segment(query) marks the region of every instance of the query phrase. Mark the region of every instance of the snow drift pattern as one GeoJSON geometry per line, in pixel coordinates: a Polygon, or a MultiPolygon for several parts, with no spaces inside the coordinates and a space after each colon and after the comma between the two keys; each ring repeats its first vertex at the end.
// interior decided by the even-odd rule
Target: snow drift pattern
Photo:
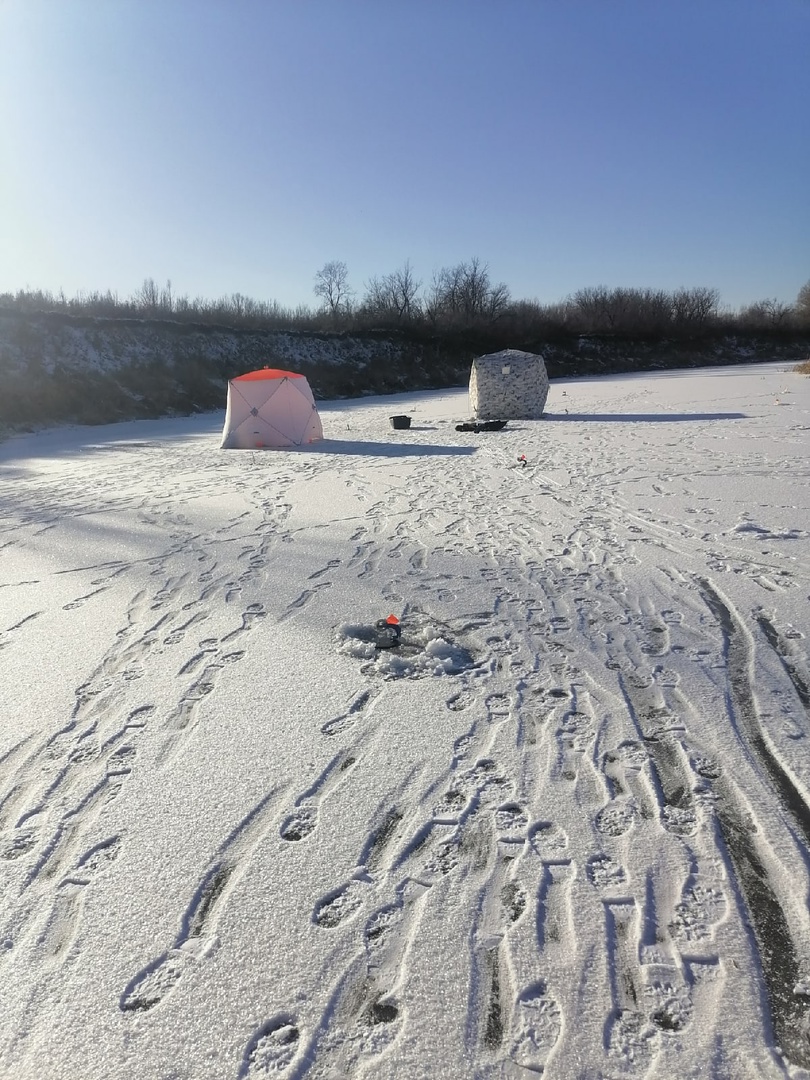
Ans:
{"type": "Polygon", "coordinates": [[[322,427],[311,389],[304,375],[282,370],[266,368],[237,377],[229,382],[226,415],[221,444],[224,449],[249,449],[280,448],[308,444],[323,439],[322,427]]]}
{"type": "Polygon", "coordinates": [[[543,358],[539,355],[518,350],[509,349],[475,358],[472,365],[469,387],[470,406],[477,419],[538,419],[542,417],[549,390],[549,382],[543,358]]]}

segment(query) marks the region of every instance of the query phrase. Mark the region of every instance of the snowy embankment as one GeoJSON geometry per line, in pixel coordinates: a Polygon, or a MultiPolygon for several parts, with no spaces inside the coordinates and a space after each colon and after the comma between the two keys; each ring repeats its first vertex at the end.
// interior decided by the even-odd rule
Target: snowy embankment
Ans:
{"type": "Polygon", "coordinates": [[[322,406],[326,441],[301,452],[219,452],[220,415],[51,432],[0,445],[0,803],[1,1075],[74,1079],[317,1077],[808,1077],[809,1058],[810,669],[807,644],[810,583],[810,382],[780,364],[754,367],[554,382],[545,419],[475,436],[454,431],[468,411],[464,392],[424,393],[322,406]],[[402,618],[403,646],[377,653],[366,628],[391,612],[402,618]],[[391,431],[388,413],[411,413],[410,431],[391,431]]]}

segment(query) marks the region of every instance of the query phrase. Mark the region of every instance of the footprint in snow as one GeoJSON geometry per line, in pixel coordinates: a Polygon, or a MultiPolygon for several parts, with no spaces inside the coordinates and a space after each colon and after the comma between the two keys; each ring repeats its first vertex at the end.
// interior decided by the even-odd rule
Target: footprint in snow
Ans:
{"type": "Polygon", "coordinates": [[[444,793],[432,809],[431,816],[433,820],[438,821],[456,822],[469,801],[468,796],[461,791],[452,789],[444,793]]]}
{"type": "Polygon", "coordinates": [[[722,768],[718,762],[711,758],[704,756],[697,756],[694,760],[694,767],[699,776],[708,780],[717,780],[722,774],[722,768]]]}
{"type": "Polygon", "coordinates": [[[76,869],[72,872],[71,877],[88,881],[104,871],[117,859],[121,851],[121,837],[114,836],[97,844],[91,848],[81,857],[76,865],[76,869]]]}
{"type": "Polygon", "coordinates": [[[464,688],[447,700],[447,708],[453,711],[463,711],[472,705],[475,700],[475,695],[469,689],[464,688]]]}
{"type": "Polygon", "coordinates": [[[438,846],[425,862],[419,880],[427,878],[428,883],[432,884],[441,877],[451,873],[459,864],[459,846],[454,840],[438,846]]]}
{"type": "Polygon", "coordinates": [[[508,718],[510,707],[510,699],[508,695],[504,693],[497,693],[488,696],[485,701],[488,719],[490,723],[508,718]]]}
{"type": "Polygon", "coordinates": [[[627,880],[627,875],[623,866],[612,859],[606,854],[592,856],[587,865],[587,873],[588,879],[594,887],[602,889],[611,888],[624,884],[627,880]]]}
{"type": "Polygon", "coordinates": [[[527,907],[527,895],[522,886],[516,881],[506,882],[501,891],[500,897],[502,906],[510,924],[517,922],[527,907]]]}
{"type": "Polygon", "coordinates": [[[510,1058],[521,1067],[540,1074],[544,1071],[548,1059],[558,1042],[562,1028],[562,1019],[559,1005],[549,993],[545,984],[539,982],[522,993],[516,1002],[513,1029],[515,1033],[510,1051],[510,1058]]]}
{"type": "Polygon", "coordinates": [[[111,754],[106,763],[107,773],[125,772],[129,771],[136,755],[135,747],[130,745],[126,745],[119,748],[111,754]]]}
{"type": "Polygon", "coordinates": [[[119,1002],[120,1009],[125,1012],[148,1011],[159,1003],[173,988],[179,980],[193,958],[178,948],[163,955],[155,965],[140,974],[125,990],[119,1002]]]}
{"type": "Polygon", "coordinates": [[[35,830],[21,828],[13,833],[10,840],[0,853],[0,858],[7,860],[15,860],[23,856],[33,849],[38,841],[38,835],[35,830]]]}
{"type": "Polygon", "coordinates": [[[301,806],[288,816],[280,827],[280,835],[284,840],[293,842],[303,840],[313,832],[317,824],[317,814],[315,810],[309,807],[301,806]]]}
{"type": "Polygon", "coordinates": [[[397,905],[391,905],[376,911],[366,924],[364,932],[366,947],[369,954],[373,955],[374,951],[379,949],[397,923],[401,915],[401,911],[397,905]]]}
{"type": "Polygon", "coordinates": [[[680,684],[680,675],[674,670],[659,666],[655,671],[659,684],[668,687],[674,687],[680,684]]]}
{"type": "Polygon", "coordinates": [[[69,754],[68,759],[71,764],[82,764],[99,756],[101,752],[100,746],[88,745],[78,747],[69,754]]]}
{"type": "Polygon", "coordinates": [[[334,893],[328,895],[317,904],[313,913],[313,921],[319,926],[327,928],[333,928],[353,917],[358,913],[362,906],[367,885],[363,882],[356,879],[352,879],[334,893]]]}
{"type": "Polygon", "coordinates": [[[552,860],[557,859],[568,849],[568,836],[559,826],[552,822],[537,822],[531,829],[529,833],[529,842],[532,850],[544,860],[552,860]]]}
{"type": "Polygon", "coordinates": [[[674,835],[683,837],[694,835],[698,826],[696,813],[693,806],[681,807],[667,804],[663,809],[661,819],[663,827],[674,835]]]}
{"type": "Polygon", "coordinates": [[[277,1076],[285,1072],[294,1059],[300,1044],[300,1031],[293,1019],[287,1016],[278,1016],[268,1021],[260,1027],[251,1039],[245,1051],[242,1066],[238,1075],[240,1079],[277,1076]]]}
{"type": "Polygon", "coordinates": [[[525,810],[516,803],[506,803],[497,809],[495,813],[495,829],[500,833],[512,834],[523,831],[528,825],[528,816],[525,810]]]}
{"type": "Polygon", "coordinates": [[[617,800],[602,809],[596,817],[596,828],[605,835],[618,836],[630,830],[634,823],[636,815],[635,807],[629,802],[617,800]]]}
{"type": "Polygon", "coordinates": [[[693,1014],[693,1005],[687,985],[679,981],[676,974],[673,978],[648,985],[644,987],[644,1006],[653,1023],[662,1031],[673,1032],[681,1031],[691,1022],[693,1014]]]}
{"type": "Polygon", "coordinates": [[[638,689],[648,689],[653,685],[655,680],[650,673],[638,670],[627,672],[627,680],[631,687],[638,689]]]}
{"type": "Polygon", "coordinates": [[[645,1015],[632,1010],[621,1010],[611,1023],[608,1045],[608,1054],[615,1059],[621,1059],[636,1076],[648,1068],[657,1052],[661,1036],[661,1030],[645,1015]]]}
{"type": "Polygon", "coordinates": [[[715,928],[726,915],[728,905],[725,894],[721,888],[717,886],[698,882],[691,887],[676,906],[671,931],[676,938],[686,942],[705,941],[714,937],[715,928]]]}

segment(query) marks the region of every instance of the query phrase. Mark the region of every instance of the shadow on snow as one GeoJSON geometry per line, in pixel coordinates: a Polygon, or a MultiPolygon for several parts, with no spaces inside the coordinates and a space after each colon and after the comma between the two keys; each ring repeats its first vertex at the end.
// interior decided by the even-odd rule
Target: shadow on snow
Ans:
{"type": "Polygon", "coordinates": [[[411,443],[399,443],[348,441],[326,439],[302,447],[285,447],[284,450],[293,450],[298,453],[313,453],[359,455],[391,457],[410,456],[447,456],[468,455],[476,452],[477,447],[411,443]]]}
{"type": "Polygon", "coordinates": [[[736,412],[716,413],[675,413],[635,414],[631,413],[621,414],[600,413],[590,414],[581,413],[553,414],[544,414],[543,420],[571,422],[669,422],[696,421],[709,421],[743,419],[749,418],[747,414],[736,412]]]}

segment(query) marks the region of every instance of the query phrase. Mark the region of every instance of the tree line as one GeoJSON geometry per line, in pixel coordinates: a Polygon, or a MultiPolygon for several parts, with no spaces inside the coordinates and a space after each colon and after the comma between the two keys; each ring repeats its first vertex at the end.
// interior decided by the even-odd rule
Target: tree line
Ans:
{"type": "Polygon", "coordinates": [[[721,309],[719,290],[705,286],[680,288],[674,291],[649,288],[594,286],[583,288],[554,304],[513,298],[506,284],[492,282],[487,264],[475,257],[435,272],[428,283],[417,278],[408,260],[399,269],[369,279],[359,292],[352,287],[346,262],[330,260],[314,275],[314,304],[286,308],[274,300],[257,300],[237,292],[214,300],[175,294],[170,280],[160,287],[151,276],[126,299],[113,292],[81,292],[73,297],[30,289],[0,294],[0,309],[21,312],[55,311],[75,315],[116,318],[157,319],[261,329],[282,329],[306,331],[408,330],[436,334],[470,331],[497,331],[499,335],[522,340],[540,340],[592,334],[656,338],[697,336],[711,332],[789,334],[810,329],[810,281],[802,286],[793,305],[769,297],[735,311],[721,309]]]}

